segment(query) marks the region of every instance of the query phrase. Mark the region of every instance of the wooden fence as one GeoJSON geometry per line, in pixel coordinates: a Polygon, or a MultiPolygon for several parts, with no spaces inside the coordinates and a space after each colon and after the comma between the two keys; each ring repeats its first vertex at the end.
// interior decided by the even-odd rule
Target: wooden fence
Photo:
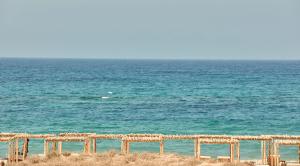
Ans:
{"type": "Polygon", "coordinates": [[[279,148],[281,146],[297,146],[299,149],[298,155],[300,164],[300,136],[278,135],[243,136],[217,135],[174,135],[152,134],[107,134],[85,133],[62,133],[57,135],[55,134],[35,134],[13,133],[0,133],[0,141],[8,144],[7,158],[9,163],[19,162],[20,161],[25,160],[28,155],[28,148],[29,140],[36,139],[44,140],[44,155],[54,152],[58,154],[62,154],[63,148],[63,142],[83,142],[83,153],[90,154],[97,152],[97,140],[117,140],[121,142],[121,151],[124,155],[130,153],[130,143],[139,142],[143,143],[152,142],[158,143],[160,149],[159,153],[164,155],[164,142],[170,140],[189,140],[194,141],[194,155],[198,160],[209,158],[209,156],[201,156],[201,145],[206,144],[229,144],[229,156],[219,156],[218,159],[230,162],[240,162],[240,143],[243,141],[257,141],[261,142],[261,165],[279,166],[281,162],[279,148]],[[49,145],[52,145],[51,150],[49,149],[49,145]]]}

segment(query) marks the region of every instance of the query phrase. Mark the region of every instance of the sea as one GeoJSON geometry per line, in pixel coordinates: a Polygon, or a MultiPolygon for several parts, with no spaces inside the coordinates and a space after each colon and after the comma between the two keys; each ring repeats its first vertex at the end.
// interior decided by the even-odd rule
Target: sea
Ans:
{"type": "MultiPolygon", "coordinates": [[[[43,133],[85,132],[103,134],[153,133],[168,134],[217,134],[240,135],[258,135],[277,134],[300,135],[300,61],[276,61],[204,60],[134,60],[68,59],[36,59],[0,58],[0,132],[43,133]]],[[[165,141],[165,152],[186,155],[193,155],[194,147],[193,141],[187,140],[183,141],[165,141]]],[[[242,141],[241,146],[241,159],[259,159],[261,155],[260,150],[260,142],[242,141]]],[[[229,145],[202,145],[201,155],[208,155],[213,157],[229,155],[229,145]]],[[[154,152],[159,152],[159,143],[133,143],[131,149],[132,153],[145,151],[154,152]]],[[[99,140],[97,151],[120,150],[120,142],[116,140],[99,140]]],[[[297,160],[298,147],[281,147],[280,152],[282,159],[292,159],[297,160]]],[[[43,140],[29,140],[29,154],[43,153],[43,140]]],[[[82,151],[83,143],[63,143],[63,151],[82,151]]],[[[7,153],[7,143],[0,143],[0,156],[5,157],[7,153]]]]}

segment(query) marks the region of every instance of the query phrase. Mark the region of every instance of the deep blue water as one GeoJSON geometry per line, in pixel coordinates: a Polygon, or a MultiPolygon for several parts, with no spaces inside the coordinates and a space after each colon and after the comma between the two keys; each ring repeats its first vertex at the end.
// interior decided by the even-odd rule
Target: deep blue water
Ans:
{"type": "MultiPolygon", "coordinates": [[[[58,133],[63,132],[129,133],[196,134],[247,134],[251,135],[268,134],[300,134],[300,61],[194,61],[140,60],[90,60],[34,59],[0,59],[0,132],[58,133]]],[[[193,143],[188,141],[178,142],[166,143],[166,151],[187,154],[193,154],[193,143]]],[[[259,158],[259,143],[252,144],[245,142],[241,148],[242,158],[259,158]]],[[[203,154],[212,154],[216,152],[220,155],[227,154],[223,146],[204,146],[203,154]]],[[[157,151],[157,147],[143,144],[135,144],[132,150],[144,150],[157,151]]],[[[113,148],[119,148],[119,142],[108,141],[100,145],[101,150],[113,148]]],[[[296,158],[297,148],[283,149],[283,157],[296,158]]],[[[42,143],[37,141],[31,141],[31,152],[42,152],[42,143]]],[[[1,143],[0,150],[3,155],[6,146],[1,143]]]]}

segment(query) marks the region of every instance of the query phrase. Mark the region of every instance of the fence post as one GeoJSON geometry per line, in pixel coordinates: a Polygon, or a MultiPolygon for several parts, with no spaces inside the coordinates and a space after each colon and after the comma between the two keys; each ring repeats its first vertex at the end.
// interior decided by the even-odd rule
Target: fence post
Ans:
{"type": "Polygon", "coordinates": [[[62,154],[62,141],[59,141],[58,144],[58,154],[62,154]]]}
{"type": "Polygon", "coordinates": [[[16,140],[15,146],[16,150],[15,149],[16,153],[15,151],[16,160],[15,160],[18,164],[19,156],[19,140],[17,137],[16,140]]]}
{"type": "Polygon", "coordinates": [[[300,145],[298,145],[298,163],[300,163],[300,145]]]}
{"type": "Polygon", "coordinates": [[[162,141],[164,140],[160,141],[160,155],[163,155],[164,153],[164,141],[162,141]]]}
{"type": "Polygon", "coordinates": [[[45,138],[44,143],[44,152],[45,158],[47,156],[49,151],[48,152],[49,144],[48,142],[45,138]]]}
{"type": "Polygon", "coordinates": [[[240,143],[238,141],[236,145],[237,161],[240,162],[240,143]]]}
{"type": "Polygon", "coordinates": [[[9,148],[8,157],[8,163],[11,164],[9,163],[14,163],[16,160],[16,138],[14,138],[10,140],[8,144],[8,150],[9,148]]]}
{"type": "Polygon", "coordinates": [[[84,147],[84,152],[88,154],[90,153],[90,141],[88,137],[86,140],[85,138],[84,147]]]}
{"type": "Polygon", "coordinates": [[[97,147],[96,138],[94,138],[93,141],[93,153],[97,153],[97,147]]]}
{"type": "Polygon", "coordinates": [[[130,152],[130,142],[128,141],[126,141],[126,154],[129,154],[130,152]]]}
{"type": "Polygon", "coordinates": [[[56,152],[57,150],[57,143],[58,142],[54,141],[52,143],[52,153],[56,152]]]}
{"type": "Polygon", "coordinates": [[[22,139],[24,140],[23,143],[23,152],[22,150],[23,154],[23,160],[25,160],[27,156],[28,151],[28,147],[29,139],[27,138],[22,139]]]}
{"type": "Polygon", "coordinates": [[[261,155],[262,159],[262,164],[265,165],[266,163],[266,141],[262,140],[264,141],[261,141],[261,154],[262,156],[261,155]]]}
{"type": "Polygon", "coordinates": [[[200,159],[200,145],[199,140],[197,137],[194,141],[194,155],[196,159],[200,159]]]}
{"type": "Polygon", "coordinates": [[[234,162],[234,143],[230,143],[230,162],[234,162]]]}

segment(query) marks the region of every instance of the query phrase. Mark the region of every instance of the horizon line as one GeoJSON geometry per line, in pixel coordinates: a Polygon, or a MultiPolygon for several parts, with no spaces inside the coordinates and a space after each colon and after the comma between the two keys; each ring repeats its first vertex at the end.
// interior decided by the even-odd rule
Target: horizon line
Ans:
{"type": "Polygon", "coordinates": [[[271,59],[271,58],[262,59],[256,58],[258,59],[252,58],[245,59],[229,58],[218,58],[220,59],[214,58],[207,58],[209,59],[201,58],[119,58],[121,57],[115,58],[108,58],[102,57],[104,58],[88,57],[83,57],[85,58],[77,57],[16,57],[1,57],[0,55],[0,60],[3,59],[47,59],[52,60],[50,59],[57,60],[69,60],[67,59],[72,60],[178,60],[187,61],[191,60],[204,61],[300,61],[300,57],[299,59],[283,59],[277,58],[271,59]]]}

